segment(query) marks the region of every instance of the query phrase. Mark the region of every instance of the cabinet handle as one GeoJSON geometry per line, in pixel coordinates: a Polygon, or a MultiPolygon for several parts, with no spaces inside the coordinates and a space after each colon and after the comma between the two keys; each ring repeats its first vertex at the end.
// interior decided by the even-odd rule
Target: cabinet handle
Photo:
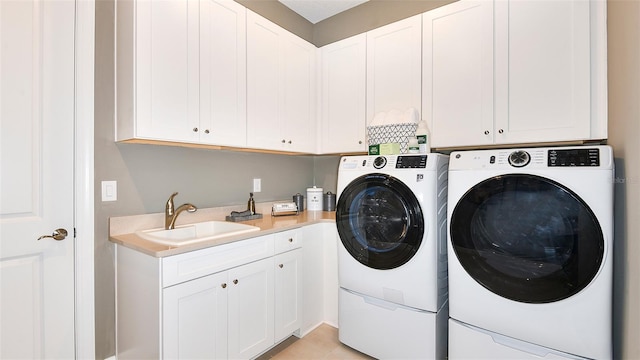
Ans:
{"type": "Polygon", "coordinates": [[[288,240],[291,244],[293,242],[293,238],[289,238],[288,240]]]}
{"type": "Polygon", "coordinates": [[[279,264],[278,266],[279,268],[283,268],[283,264],[279,264]]]}
{"type": "Polygon", "coordinates": [[[280,142],[285,143],[286,143],[286,140],[284,139],[280,142]]]}
{"type": "Polygon", "coordinates": [[[227,284],[226,283],[222,283],[221,286],[223,289],[227,287],[227,284]]]}
{"type": "Polygon", "coordinates": [[[193,130],[193,132],[198,132],[198,128],[196,127],[194,127],[193,130]]]}
{"type": "Polygon", "coordinates": [[[499,129],[498,133],[499,131],[499,134],[501,134],[505,131],[503,129],[499,129]]]}
{"type": "Polygon", "coordinates": [[[207,129],[203,132],[205,132],[205,134],[209,134],[210,133],[209,129],[207,129]]]}
{"type": "Polygon", "coordinates": [[[358,141],[358,144],[362,144],[363,142],[362,141],[358,141]]]}
{"type": "Polygon", "coordinates": [[[287,142],[290,144],[292,144],[292,141],[290,140],[287,142]]]}
{"type": "Polygon", "coordinates": [[[485,135],[489,135],[490,132],[487,130],[485,130],[484,133],[485,135]]]}
{"type": "Polygon", "coordinates": [[[234,284],[238,284],[238,280],[236,279],[234,279],[233,282],[234,284]]]}

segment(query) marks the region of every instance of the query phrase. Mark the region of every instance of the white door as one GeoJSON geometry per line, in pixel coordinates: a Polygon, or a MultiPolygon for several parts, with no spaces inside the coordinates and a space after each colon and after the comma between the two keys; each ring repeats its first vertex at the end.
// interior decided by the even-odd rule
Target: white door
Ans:
{"type": "Polygon", "coordinates": [[[11,1],[1,0],[0,5],[0,167],[0,358],[74,358],[74,207],[73,174],[74,144],[74,1],[11,1]],[[43,235],[50,235],[57,229],[65,229],[70,234],[63,240],[57,241],[51,238],[37,239],[43,235]]]}

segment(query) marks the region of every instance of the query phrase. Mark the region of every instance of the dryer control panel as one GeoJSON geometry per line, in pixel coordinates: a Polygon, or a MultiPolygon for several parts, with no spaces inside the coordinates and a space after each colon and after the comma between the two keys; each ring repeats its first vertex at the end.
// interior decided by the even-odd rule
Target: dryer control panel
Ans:
{"type": "Polygon", "coordinates": [[[548,155],[548,167],[565,166],[600,166],[600,156],[598,148],[585,148],[583,149],[567,149],[569,150],[555,149],[549,150],[548,155]]]}

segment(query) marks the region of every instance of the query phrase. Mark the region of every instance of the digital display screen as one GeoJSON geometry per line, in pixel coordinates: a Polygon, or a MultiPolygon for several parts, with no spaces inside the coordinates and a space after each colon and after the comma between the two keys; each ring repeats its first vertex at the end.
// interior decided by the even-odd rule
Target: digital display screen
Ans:
{"type": "Polygon", "coordinates": [[[548,167],[555,167],[588,166],[590,167],[595,166],[600,166],[599,157],[599,149],[595,148],[586,148],[584,149],[554,150],[549,150],[548,157],[548,167]]]}

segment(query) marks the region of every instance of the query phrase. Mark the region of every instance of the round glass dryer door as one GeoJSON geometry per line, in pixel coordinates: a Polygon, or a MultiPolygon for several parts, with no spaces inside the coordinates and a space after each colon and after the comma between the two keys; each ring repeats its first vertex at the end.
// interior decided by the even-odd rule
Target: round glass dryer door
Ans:
{"type": "Polygon", "coordinates": [[[342,242],[347,251],[359,262],[369,267],[377,269],[390,269],[398,267],[409,261],[416,253],[422,241],[424,230],[424,223],[422,211],[417,199],[411,190],[403,183],[395,177],[383,174],[374,173],[359,177],[353,181],[343,190],[336,207],[336,222],[339,235],[342,242]]]}
{"type": "Polygon", "coordinates": [[[569,189],[553,181],[539,176],[523,174],[509,174],[488,179],[476,185],[464,195],[455,207],[450,222],[450,239],[456,256],[467,273],[483,286],[497,295],[516,301],[528,303],[549,303],[567,298],[577,293],[587,286],[597,274],[603,259],[604,239],[598,220],[583,200],[569,189]]]}

